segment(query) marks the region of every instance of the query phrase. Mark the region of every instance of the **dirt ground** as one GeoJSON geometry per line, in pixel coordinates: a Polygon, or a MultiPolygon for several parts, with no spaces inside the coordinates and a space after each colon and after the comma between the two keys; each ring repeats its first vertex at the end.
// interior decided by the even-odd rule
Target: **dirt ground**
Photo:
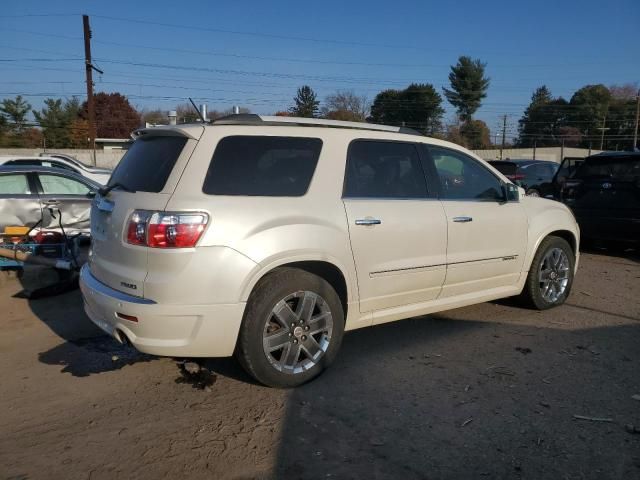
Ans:
{"type": "Polygon", "coordinates": [[[508,302],[489,303],[348,333],[335,365],[314,382],[294,390],[274,390],[254,384],[231,359],[202,361],[213,377],[191,379],[178,359],[149,357],[120,346],[96,329],[83,314],[79,290],[38,301],[19,298],[22,283],[14,278],[0,285],[0,479],[55,479],[296,478],[555,479],[640,479],[640,450],[640,406],[640,386],[640,258],[635,252],[613,256],[597,250],[583,255],[572,294],[565,306],[544,312],[521,309],[508,302]]]}

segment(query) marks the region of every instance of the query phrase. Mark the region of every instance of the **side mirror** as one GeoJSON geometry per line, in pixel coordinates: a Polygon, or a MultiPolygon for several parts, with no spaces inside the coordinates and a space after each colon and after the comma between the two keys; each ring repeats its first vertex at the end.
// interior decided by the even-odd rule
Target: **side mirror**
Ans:
{"type": "Polygon", "coordinates": [[[519,187],[511,183],[501,183],[502,197],[502,201],[507,202],[518,202],[520,198],[519,187]]]}

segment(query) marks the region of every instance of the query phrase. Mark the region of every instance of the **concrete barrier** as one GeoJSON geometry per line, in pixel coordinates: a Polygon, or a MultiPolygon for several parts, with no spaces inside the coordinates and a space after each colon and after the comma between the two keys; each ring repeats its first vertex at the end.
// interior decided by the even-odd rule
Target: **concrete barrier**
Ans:
{"type": "MultiPolygon", "coordinates": [[[[46,152],[41,149],[9,148],[0,148],[0,156],[8,155],[17,156],[38,156],[43,153],[61,153],[73,156],[82,162],[92,166],[93,151],[88,149],[65,149],[47,150],[46,152]]],[[[126,150],[114,149],[108,149],[106,150],[96,150],[96,160],[97,166],[112,169],[117,165],[126,152],[126,150]]]]}

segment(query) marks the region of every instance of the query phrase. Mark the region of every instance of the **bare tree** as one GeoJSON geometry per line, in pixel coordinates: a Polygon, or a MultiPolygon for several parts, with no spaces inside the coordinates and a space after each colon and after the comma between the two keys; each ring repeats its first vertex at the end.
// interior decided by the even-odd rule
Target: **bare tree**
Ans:
{"type": "Polygon", "coordinates": [[[335,93],[326,97],[321,111],[322,117],[331,119],[364,122],[369,114],[371,105],[366,96],[359,96],[352,90],[340,90],[335,93]]]}

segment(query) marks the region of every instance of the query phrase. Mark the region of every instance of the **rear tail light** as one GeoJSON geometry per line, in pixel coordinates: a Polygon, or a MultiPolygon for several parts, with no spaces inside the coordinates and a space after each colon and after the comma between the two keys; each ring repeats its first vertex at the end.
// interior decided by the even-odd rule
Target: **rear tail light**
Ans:
{"type": "Polygon", "coordinates": [[[128,244],[147,246],[153,248],[187,248],[194,247],[203,233],[208,222],[208,215],[200,212],[160,212],[134,211],[130,217],[127,229],[126,240],[128,244]]]}

